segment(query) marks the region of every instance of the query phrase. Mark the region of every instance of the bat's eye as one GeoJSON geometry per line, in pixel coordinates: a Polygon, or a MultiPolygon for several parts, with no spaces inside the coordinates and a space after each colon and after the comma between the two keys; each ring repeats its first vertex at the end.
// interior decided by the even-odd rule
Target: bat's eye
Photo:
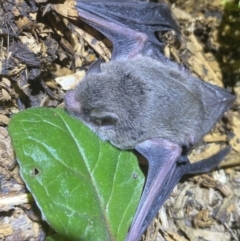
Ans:
{"type": "Polygon", "coordinates": [[[91,112],[89,111],[91,110],[83,108],[83,113],[87,115],[91,112]]]}
{"type": "Polygon", "coordinates": [[[101,127],[105,129],[109,129],[113,128],[116,124],[118,120],[118,116],[114,113],[110,112],[98,111],[95,110],[91,112],[90,117],[90,118],[94,124],[101,127]]]}

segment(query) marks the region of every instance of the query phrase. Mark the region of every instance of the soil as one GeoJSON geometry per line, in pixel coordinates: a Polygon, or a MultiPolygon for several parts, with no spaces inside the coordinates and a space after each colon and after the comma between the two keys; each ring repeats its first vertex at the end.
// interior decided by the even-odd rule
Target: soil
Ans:
{"type": "MultiPolygon", "coordinates": [[[[228,144],[232,146],[232,151],[221,164],[220,168],[210,173],[183,179],[175,188],[142,238],[145,241],[216,241],[240,240],[240,114],[239,110],[240,102],[240,23],[238,1],[230,0],[169,0],[172,11],[180,27],[182,34],[181,41],[177,40],[171,32],[164,34],[165,44],[164,52],[166,56],[188,68],[191,72],[203,80],[225,88],[236,95],[236,101],[232,107],[217,124],[214,128],[193,151],[190,156],[190,161],[196,161],[212,155],[228,144]]],[[[75,86],[84,75],[89,65],[99,57],[107,61],[111,55],[111,43],[96,31],[84,24],[76,27],[69,19],[73,19],[76,13],[71,7],[71,1],[66,1],[64,5],[37,0],[0,0],[0,188],[0,240],[11,241],[44,240],[46,236],[53,232],[46,222],[42,221],[41,215],[34,201],[28,192],[19,174],[19,168],[15,158],[7,128],[9,121],[14,114],[27,108],[38,106],[55,107],[64,107],[63,99],[66,92],[75,86]]]]}

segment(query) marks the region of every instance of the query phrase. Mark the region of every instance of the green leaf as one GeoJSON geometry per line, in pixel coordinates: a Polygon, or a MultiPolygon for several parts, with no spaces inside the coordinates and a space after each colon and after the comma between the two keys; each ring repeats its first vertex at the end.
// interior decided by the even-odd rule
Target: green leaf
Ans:
{"type": "Polygon", "coordinates": [[[144,179],[138,165],[136,157],[130,152],[118,150],[108,143],[102,141],[89,129],[77,120],[71,117],[61,109],[33,108],[14,115],[9,125],[9,131],[20,167],[20,173],[28,188],[33,195],[41,211],[43,216],[56,232],[69,240],[105,241],[112,240],[120,241],[125,239],[129,227],[141,195],[144,179]]]}
{"type": "Polygon", "coordinates": [[[45,241],[67,241],[67,239],[58,235],[59,234],[56,234],[46,237],[45,241]]]}

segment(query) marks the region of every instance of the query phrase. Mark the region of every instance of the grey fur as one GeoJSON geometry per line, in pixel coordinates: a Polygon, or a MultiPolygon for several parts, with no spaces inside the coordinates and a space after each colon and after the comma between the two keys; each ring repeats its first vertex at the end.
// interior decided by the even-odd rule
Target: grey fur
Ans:
{"type": "Polygon", "coordinates": [[[121,149],[132,149],[139,143],[145,140],[158,137],[169,140],[183,146],[188,146],[197,143],[206,133],[210,131],[218,120],[229,107],[235,97],[231,95],[226,90],[202,81],[194,77],[177,64],[169,61],[168,65],[145,56],[139,55],[127,61],[123,60],[116,60],[101,65],[101,73],[86,76],[80,83],[77,88],[68,94],[65,99],[66,109],[73,115],[81,120],[95,132],[104,140],[109,141],[114,145],[121,149]],[[115,124],[107,125],[99,125],[96,121],[98,117],[110,114],[115,115],[118,120],[115,124]],[[81,105],[81,109],[77,110],[73,108],[77,103],[81,105]],[[77,102],[73,105],[73,101],[77,102]],[[94,117],[90,116],[94,113],[94,117]]]}

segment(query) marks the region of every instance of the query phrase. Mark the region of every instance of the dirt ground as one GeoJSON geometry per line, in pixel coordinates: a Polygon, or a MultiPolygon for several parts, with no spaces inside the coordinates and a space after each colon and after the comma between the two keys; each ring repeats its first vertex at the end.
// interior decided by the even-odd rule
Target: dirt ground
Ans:
{"type": "MultiPolygon", "coordinates": [[[[172,193],[142,238],[145,241],[216,241],[240,241],[240,114],[239,110],[240,100],[240,23],[238,1],[225,0],[170,0],[172,11],[179,24],[182,34],[181,43],[175,39],[172,33],[167,33],[163,36],[166,40],[165,55],[173,60],[183,64],[192,72],[203,80],[226,88],[238,97],[232,107],[217,124],[213,131],[204,137],[204,141],[195,148],[190,157],[190,161],[196,161],[211,156],[229,143],[232,147],[232,151],[221,164],[219,169],[207,174],[195,176],[181,181],[174,189],[172,193]]],[[[69,5],[49,5],[43,0],[0,0],[0,192],[0,240],[10,241],[43,240],[48,234],[53,232],[45,222],[41,220],[41,216],[34,202],[25,187],[19,175],[19,169],[15,159],[7,129],[11,116],[27,108],[37,106],[63,107],[63,98],[67,90],[73,88],[84,75],[86,70],[90,64],[99,57],[108,60],[110,56],[111,43],[86,25],[78,27],[70,23],[68,17],[72,14],[68,9],[69,5]]]]}

